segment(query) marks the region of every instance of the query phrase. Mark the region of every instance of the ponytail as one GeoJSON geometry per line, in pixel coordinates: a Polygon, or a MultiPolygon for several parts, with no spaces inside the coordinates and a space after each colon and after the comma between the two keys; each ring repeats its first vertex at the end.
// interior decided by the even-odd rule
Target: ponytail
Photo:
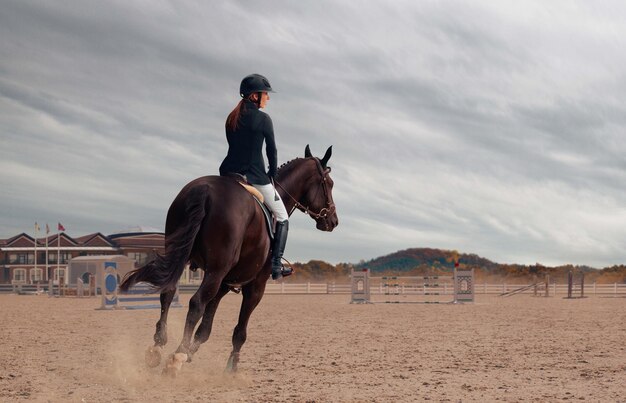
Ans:
{"type": "Polygon", "coordinates": [[[261,101],[261,92],[257,93],[253,93],[248,95],[248,97],[241,100],[228,116],[226,122],[226,128],[231,131],[236,131],[237,127],[242,110],[245,108],[244,103],[245,100],[255,103],[259,108],[261,101]],[[256,94],[256,99],[254,98],[256,94]]]}
{"type": "Polygon", "coordinates": [[[231,131],[235,131],[236,130],[243,106],[244,101],[243,98],[231,112],[228,116],[226,122],[226,128],[231,131]]]}

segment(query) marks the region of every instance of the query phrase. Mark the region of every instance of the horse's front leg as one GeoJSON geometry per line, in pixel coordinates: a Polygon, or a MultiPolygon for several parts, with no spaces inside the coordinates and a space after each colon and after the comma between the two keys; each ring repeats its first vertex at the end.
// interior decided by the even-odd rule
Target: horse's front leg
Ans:
{"type": "Polygon", "coordinates": [[[264,294],[265,286],[269,276],[264,269],[255,281],[243,287],[242,290],[243,298],[238,321],[233,333],[232,339],[233,349],[227,363],[226,371],[233,373],[237,371],[240,351],[247,338],[247,327],[250,316],[261,300],[264,294]]]}
{"type": "Polygon", "coordinates": [[[156,331],[153,338],[155,343],[154,345],[148,348],[145,354],[145,358],[146,364],[150,367],[155,367],[159,365],[162,357],[162,348],[167,344],[167,320],[169,309],[177,291],[175,290],[167,290],[169,291],[162,292],[160,296],[161,311],[160,318],[156,325],[156,331]]]}

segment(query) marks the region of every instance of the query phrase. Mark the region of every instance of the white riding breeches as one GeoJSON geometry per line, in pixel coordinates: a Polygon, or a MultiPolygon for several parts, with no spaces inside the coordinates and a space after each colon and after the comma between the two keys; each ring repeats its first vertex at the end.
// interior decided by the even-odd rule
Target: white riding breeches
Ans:
{"type": "Polygon", "coordinates": [[[277,221],[286,221],[289,217],[286,209],[282,200],[280,196],[276,191],[272,184],[262,185],[253,184],[254,187],[262,194],[264,198],[264,202],[273,213],[277,221]]]}

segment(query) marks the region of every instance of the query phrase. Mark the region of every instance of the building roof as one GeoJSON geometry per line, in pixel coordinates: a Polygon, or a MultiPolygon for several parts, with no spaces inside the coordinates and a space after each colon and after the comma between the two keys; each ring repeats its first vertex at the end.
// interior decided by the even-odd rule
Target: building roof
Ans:
{"type": "Polygon", "coordinates": [[[2,246],[19,247],[32,247],[35,245],[34,238],[25,233],[22,233],[15,236],[5,240],[5,244],[2,246]]]}
{"type": "Polygon", "coordinates": [[[144,226],[136,225],[138,226],[132,226],[126,229],[117,231],[110,234],[109,237],[111,237],[119,235],[129,234],[152,233],[163,233],[163,231],[154,227],[144,226]]]}
{"type": "MultiPolygon", "coordinates": [[[[157,230],[153,232],[121,232],[107,236],[99,232],[97,232],[75,238],[73,238],[63,232],[59,234],[53,234],[46,237],[37,239],[37,247],[45,247],[47,239],[48,247],[54,249],[58,247],[60,238],[60,245],[62,249],[67,250],[99,251],[112,250],[116,250],[120,248],[133,248],[149,250],[149,249],[156,250],[164,247],[164,233],[157,230]]],[[[32,250],[35,246],[35,239],[25,233],[21,233],[12,237],[5,239],[0,239],[0,249],[4,251],[21,251],[32,250]]],[[[147,227],[136,227],[145,230],[150,229],[147,227]]]]}
{"type": "Polygon", "coordinates": [[[116,247],[106,236],[99,232],[91,234],[82,236],[74,239],[79,243],[85,246],[107,246],[116,247]]]}
{"type": "Polygon", "coordinates": [[[76,240],[65,233],[61,232],[60,234],[54,234],[49,236],[48,239],[48,245],[51,246],[56,246],[59,242],[59,238],[60,240],[60,245],[65,247],[72,246],[79,246],[79,244],[76,240]]]}

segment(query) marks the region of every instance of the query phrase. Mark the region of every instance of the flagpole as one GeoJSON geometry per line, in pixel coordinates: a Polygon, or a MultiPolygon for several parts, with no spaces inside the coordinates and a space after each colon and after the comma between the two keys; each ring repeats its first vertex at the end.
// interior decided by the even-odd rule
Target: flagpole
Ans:
{"type": "Polygon", "coordinates": [[[36,221],[35,224],[35,231],[34,255],[34,270],[36,274],[37,272],[37,243],[38,225],[36,221]]]}
{"type": "Polygon", "coordinates": [[[60,255],[61,257],[60,248],[60,230],[58,226],[57,227],[58,231],[57,232],[57,257],[57,275],[59,279],[59,286],[60,284],[60,278],[61,280],[60,271],[60,255]]]}
{"type": "Polygon", "coordinates": [[[47,223],[46,224],[46,236],[45,249],[46,247],[45,255],[45,259],[46,277],[46,281],[50,281],[49,270],[49,246],[48,242],[49,234],[49,227],[47,223]]]}

